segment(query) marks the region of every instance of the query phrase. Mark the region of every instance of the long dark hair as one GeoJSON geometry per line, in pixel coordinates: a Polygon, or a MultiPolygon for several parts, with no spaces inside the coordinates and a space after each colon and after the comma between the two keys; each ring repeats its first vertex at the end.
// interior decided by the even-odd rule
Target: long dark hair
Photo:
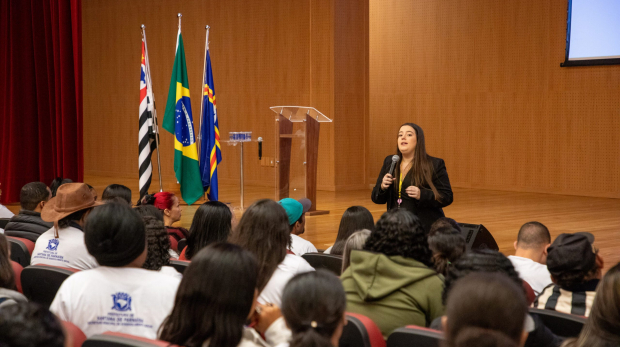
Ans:
{"type": "Polygon", "coordinates": [[[147,257],[145,262],[141,268],[158,271],[164,266],[170,265],[170,255],[169,251],[171,246],[170,240],[166,229],[163,222],[152,216],[141,216],[144,222],[147,241],[147,257]]]}
{"type": "Polygon", "coordinates": [[[368,209],[362,206],[352,206],[345,211],[341,219],[337,236],[336,241],[329,254],[342,255],[346,241],[354,232],[365,229],[372,231],[374,230],[374,220],[372,215],[368,209]]]}
{"type": "Polygon", "coordinates": [[[568,340],[564,347],[611,347],[620,346],[620,262],[608,271],[599,284],[597,288],[596,295],[587,321],[578,338],[568,340]]]}
{"type": "Polygon", "coordinates": [[[232,212],[228,206],[218,201],[209,201],[202,204],[197,210],[195,214],[189,231],[189,235],[187,239],[187,246],[185,250],[185,256],[188,260],[201,249],[215,242],[225,242],[229,237],[231,229],[232,212]]]}
{"type": "Polygon", "coordinates": [[[16,289],[14,273],[13,272],[11,262],[9,255],[9,246],[8,241],[4,234],[0,234],[0,288],[4,288],[14,290],[16,289]]]}
{"type": "Polygon", "coordinates": [[[104,190],[102,194],[102,200],[111,200],[115,198],[119,198],[126,202],[130,205],[132,204],[131,199],[131,190],[127,187],[123,185],[117,184],[109,184],[104,190]]]}
{"type": "Polygon", "coordinates": [[[346,297],[342,284],[338,277],[324,270],[300,274],[291,279],[284,288],[282,299],[282,306],[281,310],[285,320],[293,335],[290,347],[332,347],[331,339],[337,329],[343,322],[344,313],[346,308],[346,297]]]}
{"type": "Polygon", "coordinates": [[[283,207],[275,201],[268,199],[263,199],[257,201],[248,208],[244,213],[237,227],[231,235],[230,242],[238,245],[249,251],[256,257],[259,266],[257,287],[259,292],[263,290],[277,267],[286,257],[287,248],[290,242],[290,231],[288,221],[288,217],[283,207]]]}
{"type": "MultiPolygon", "coordinates": [[[[419,187],[428,186],[432,190],[437,201],[441,201],[441,196],[433,183],[434,168],[430,156],[426,153],[424,132],[421,127],[413,123],[406,123],[400,126],[411,126],[416,134],[417,141],[412,166],[410,170],[411,174],[410,185],[419,187]]],[[[400,165],[396,165],[395,171],[393,176],[397,181],[400,176],[400,165]]],[[[400,158],[399,163],[402,163],[403,156],[397,144],[396,153],[400,158]]],[[[398,181],[393,186],[397,197],[399,186],[398,181]]]]}
{"type": "Polygon", "coordinates": [[[432,227],[428,237],[429,247],[433,253],[433,261],[435,270],[445,276],[447,273],[448,267],[462,256],[466,251],[466,243],[465,239],[459,231],[451,227],[443,227],[434,229],[432,227]]]}
{"type": "Polygon", "coordinates": [[[201,347],[206,340],[210,340],[209,346],[236,347],[241,340],[244,326],[253,304],[257,281],[257,263],[252,254],[235,245],[224,243],[215,243],[203,249],[195,255],[185,273],[177,292],[174,307],[171,313],[164,321],[160,329],[160,339],[175,344],[188,347],[201,347]]]}

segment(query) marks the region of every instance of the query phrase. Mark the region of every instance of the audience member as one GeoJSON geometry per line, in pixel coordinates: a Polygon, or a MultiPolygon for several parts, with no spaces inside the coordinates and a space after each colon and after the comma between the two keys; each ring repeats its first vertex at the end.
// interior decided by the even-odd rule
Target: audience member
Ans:
{"type": "Polygon", "coordinates": [[[441,294],[443,287],[443,277],[432,269],[431,252],[428,247],[425,231],[416,216],[404,209],[396,209],[385,212],[378,221],[374,230],[367,240],[363,251],[351,251],[349,268],[340,276],[347,296],[348,311],[365,315],[376,322],[385,338],[396,328],[408,325],[428,326],[432,320],[443,315],[443,305],[441,299],[441,294]]]}
{"type": "Polygon", "coordinates": [[[570,339],[562,347],[615,347],[620,346],[620,262],[607,272],[600,283],[597,289],[597,293],[593,303],[590,315],[578,338],[570,339]]]}
{"type": "Polygon", "coordinates": [[[305,232],[305,214],[311,207],[311,201],[308,199],[301,199],[298,201],[290,198],[286,198],[279,201],[279,204],[286,210],[290,232],[291,243],[289,249],[296,255],[301,256],[306,253],[316,253],[317,249],[311,242],[304,239],[299,236],[305,232]]]}
{"type": "Polygon", "coordinates": [[[596,288],[602,275],[603,261],[593,245],[594,237],[591,233],[579,232],[579,233],[559,235],[548,249],[547,265],[553,284],[546,287],[533,303],[535,308],[554,310],[560,312],[584,316],[589,316],[596,292],[596,288]]]}
{"type": "Polygon", "coordinates": [[[37,238],[52,227],[53,223],[46,222],[41,219],[41,212],[46,203],[51,199],[51,191],[43,182],[32,182],[23,186],[20,192],[20,203],[21,209],[17,215],[13,216],[5,227],[5,235],[23,238],[36,242],[37,238]]]}
{"type": "Polygon", "coordinates": [[[194,216],[187,240],[187,245],[180,255],[180,259],[184,259],[189,260],[203,248],[213,243],[220,242],[226,242],[230,234],[233,215],[229,207],[224,203],[217,201],[207,201],[198,208],[194,216]]]}
{"type": "Polygon", "coordinates": [[[61,185],[69,183],[73,183],[72,179],[64,178],[65,179],[58,177],[54,179],[50,185],[50,189],[52,194],[52,197],[55,197],[58,189],[61,185]]]}
{"type": "Polygon", "coordinates": [[[141,203],[143,205],[153,205],[163,212],[164,224],[171,238],[171,248],[176,251],[178,251],[178,241],[189,236],[189,231],[182,227],[174,227],[173,224],[181,220],[182,212],[180,205],[180,201],[177,196],[169,192],[160,192],[153,195],[146,195],[142,198],[141,203]]]}
{"type": "MultiPolygon", "coordinates": [[[[26,297],[20,293],[16,291],[15,274],[14,276],[10,258],[10,246],[5,236],[0,233],[0,310],[8,306],[21,302],[27,302],[26,297]]],[[[2,344],[0,341],[0,347],[2,344]]]]}
{"type": "Polygon", "coordinates": [[[196,253],[187,269],[176,296],[173,310],[163,323],[160,330],[160,339],[171,343],[188,347],[212,346],[225,347],[261,347],[278,345],[287,341],[291,335],[280,316],[280,310],[276,307],[257,304],[258,265],[251,253],[235,245],[223,243],[215,243],[196,253]],[[246,325],[246,321],[253,321],[256,328],[251,328],[246,325]],[[261,338],[259,333],[265,335],[266,341],[261,338]]]}
{"type": "Polygon", "coordinates": [[[427,238],[429,247],[433,253],[433,262],[435,270],[439,273],[445,276],[450,265],[460,258],[466,251],[467,247],[465,239],[462,235],[461,232],[451,226],[449,227],[445,226],[439,228],[435,228],[433,223],[427,238]]]}
{"type": "Polygon", "coordinates": [[[350,255],[353,250],[362,250],[367,240],[371,233],[371,231],[367,229],[363,229],[353,233],[346,241],[344,248],[342,267],[342,274],[350,265],[350,255]]]}
{"type": "Polygon", "coordinates": [[[34,303],[23,302],[9,307],[0,309],[0,347],[73,347],[73,343],[68,335],[65,339],[65,334],[60,320],[46,308],[34,303]]]}
{"type": "Polygon", "coordinates": [[[39,237],[35,244],[31,259],[31,265],[49,265],[83,270],[97,267],[98,265],[95,259],[87,250],[84,241],[83,227],[87,217],[94,207],[102,204],[95,201],[86,184],[80,183],[68,183],[60,186],[57,192],[57,196],[48,201],[42,209],[41,216],[44,221],[54,222],[54,226],[39,237]]]}
{"type": "Polygon", "coordinates": [[[102,201],[116,200],[121,199],[131,206],[132,202],[131,197],[132,196],[131,191],[128,187],[118,184],[109,184],[104,190],[102,194],[102,201]]]}
{"type": "Polygon", "coordinates": [[[290,347],[299,347],[338,346],[339,341],[346,323],[346,297],[340,280],[333,274],[324,270],[297,275],[289,281],[284,290],[282,301],[282,312],[287,326],[291,329],[292,337],[290,347]]]}
{"type": "MultiPolygon", "coordinates": [[[[139,205],[133,209],[144,218],[146,216],[151,216],[164,223],[163,214],[161,210],[156,207],[152,205],[139,205]]],[[[171,258],[178,259],[179,255],[176,251],[172,249],[172,242],[169,249],[169,253],[171,258]]],[[[169,239],[170,242],[170,236],[169,239]]],[[[167,228],[166,231],[167,233],[167,228]]]]}
{"type": "Polygon", "coordinates": [[[446,217],[441,217],[435,221],[431,226],[430,231],[429,229],[429,234],[434,231],[440,228],[446,227],[455,229],[459,232],[462,232],[461,226],[454,219],[446,217]]]}
{"type": "MultiPolygon", "coordinates": [[[[0,218],[6,219],[11,218],[14,216],[13,212],[12,212],[7,208],[4,205],[0,204],[0,218]]],[[[0,198],[2,195],[2,190],[0,186],[0,198]]],[[[3,230],[1,229],[0,229],[1,232],[3,230]]],[[[1,182],[0,185],[1,187],[1,182]]]]}
{"type": "Polygon", "coordinates": [[[511,347],[524,346],[528,334],[525,328],[525,323],[528,310],[521,286],[501,273],[474,273],[458,281],[448,297],[446,308],[446,315],[443,319],[447,347],[511,347]]]}
{"type": "Polygon", "coordinates": [[[338,255],[342,255],[344,251],[345,243],[352,234],[360,230],[366,229],[371,231],[374,230],[374,220],[372,215],[369,210],[362,206],[350,206],[344,213],[341,219],[337,236],[334,245],[328,248],[324,253],[338,255]]]}
{"type": "Polygon", "coordinates": [[[71,322],[80,328],[87,337],[107,331],[120,332],[153,339],[157,337],[157,330],[173,307],[174,299],[180,280],[174,277],[141,268],[147,257],[146,239],[144,223],[138,214],[129,207],[118,204],[106,204],[92,211],[85,225],[85,240],[88,250],[96,259],[101,267],[73,274],[63,282],[53,301],[50,309],[62,319],[71,322]]]}
{"type": "Polygon", "coordinates": [[[546,226],[541,223],[533,221],[526,223],[520,228],[517,239],[514,243],[515,252],[515,256],[507,256],[523,280],[530,284],[536,295],[540,294],[545,287],[552,283],[550,275],[546,265],[547,255],[547,250],[551,243],[551,236],[546,226]]]}
{"type": "Polygon", "coordinates": [[[182,275],[173,267],[170,264],[170,241],[166,230],[162,222],[153,216],[141,216],[145,225],[145,229],[147,242],[147,257],[145,262],[142,267],[144,269],[157,271],[181,279],[182,275]]]}
{"type": "Polygon", "coordinates": [[[287,248],[290,243],[289,218],[281,205],[272,200],[263,199],[255,202],[244,213],[237,227],[231,235],[231,242],[238,245],[251,252],[256,258],[259,265],[257,287],[260,293],[258,300],[262,304],[271,303],[280,306],[283,289],[287,282],[296,274],[315,270],[304,259],[293,254],[287,254],[287,248]]]}

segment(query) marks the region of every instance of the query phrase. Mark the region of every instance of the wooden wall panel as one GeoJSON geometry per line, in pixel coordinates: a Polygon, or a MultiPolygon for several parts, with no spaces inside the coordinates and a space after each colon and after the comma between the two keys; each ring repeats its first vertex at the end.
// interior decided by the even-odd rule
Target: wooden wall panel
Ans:
{"type": "Polygon", "coordinates": [[[453,186],[620,198],[620,66],[560,68],[559,64],[564,60],[567,0],[529,0],[513,1],[475,0],[370,0],[369,81],[369,119],[367,183],[374,183],[383,159],[394,152],[398,127],[405,122],[416,122],[425,130],[429,154],[445,158],[453,186]]]}

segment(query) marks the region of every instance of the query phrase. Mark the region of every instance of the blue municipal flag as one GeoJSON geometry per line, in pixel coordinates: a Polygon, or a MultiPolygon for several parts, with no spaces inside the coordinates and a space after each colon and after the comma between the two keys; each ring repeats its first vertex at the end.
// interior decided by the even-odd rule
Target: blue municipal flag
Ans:
{"type": "Polygon", "coordinates": [[[221,153],[220,138],[213,79],[212,69],[209,50],[207,49],[203,87],[203,107],[201,137],[202,138],[200,156],[200,169],[202,184],[207,193],[208,199],[214,201],[218,201],[218,176],[217,165],[222,161],[221,153]]]}

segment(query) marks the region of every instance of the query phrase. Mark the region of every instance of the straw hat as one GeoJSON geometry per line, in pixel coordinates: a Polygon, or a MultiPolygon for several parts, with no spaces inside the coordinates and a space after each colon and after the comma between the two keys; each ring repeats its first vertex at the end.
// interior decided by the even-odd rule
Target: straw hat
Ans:
{"type": "Polygon", "coordinates": [[[75,212],[89,208],[102,205],[104,203],[95,201],[94,197],[90,191],[89,187],[83,183],[69,183],[61,185],[58,189],[56,196],[48,201],[44,206],[41,213],[41,217],[44,221],[51,222],[56,222],[66,217],[75,212]]]}

